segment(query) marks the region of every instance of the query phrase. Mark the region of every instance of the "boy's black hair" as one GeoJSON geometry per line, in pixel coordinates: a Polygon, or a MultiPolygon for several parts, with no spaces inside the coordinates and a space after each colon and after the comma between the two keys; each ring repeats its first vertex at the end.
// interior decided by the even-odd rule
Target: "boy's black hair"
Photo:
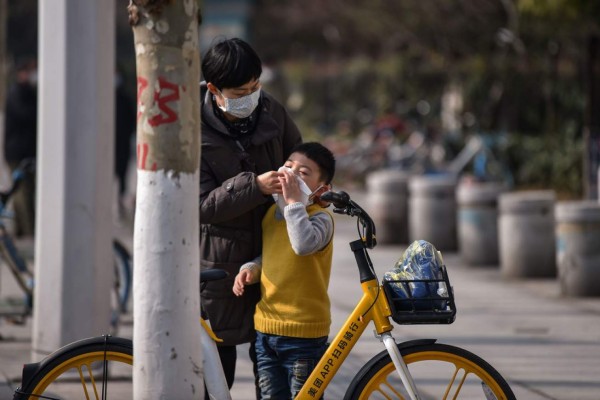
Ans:
{"type": "Polygon", "coordinates": [[[326,184],[330,184],[335,174],[335,165],[336,161],[332,152],[320,143],[316,142],[305,142],[307,143],[302,143],[296,146],[292,149],[292,153],[297,152],[302,154],[317,164],[320,170],[320,177],[324,180],[326,184]]]}
{"type": "Polygon", "coordinates": [[[221,41],[209,49],[202,59],[202,73],[205,81],[214,85],[220,90],[227,88],[236,88],[252,80],[259,79],[262,72],[262,62],[252,47],[244,41],[238,38],[234,38],[221,41]]]}

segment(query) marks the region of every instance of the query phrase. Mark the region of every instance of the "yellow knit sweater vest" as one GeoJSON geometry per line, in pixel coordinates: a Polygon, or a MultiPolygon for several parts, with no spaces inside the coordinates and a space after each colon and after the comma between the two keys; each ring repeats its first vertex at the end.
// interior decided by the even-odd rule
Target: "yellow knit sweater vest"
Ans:
{"type": "MultiPolygon", "coordinates": [[[[330,303],[327,291],[330,277],[333,248],[332,239],[321,251],[305,256],[299,256],[294,253],[289,239],[285,219],[276,220],[275,216],[276,204],[269,209],[262,222],[263,234],[262,271],[260,283],[261,287],[261,299],[257,305],[254,318],[256,330],[268,334],[304,338],[316,338],[328,335],[331,322],[330,303]]],[[[328,212],[318,205],[311,205],[306,209],[309,215],[319,212],[328,212]]]]}

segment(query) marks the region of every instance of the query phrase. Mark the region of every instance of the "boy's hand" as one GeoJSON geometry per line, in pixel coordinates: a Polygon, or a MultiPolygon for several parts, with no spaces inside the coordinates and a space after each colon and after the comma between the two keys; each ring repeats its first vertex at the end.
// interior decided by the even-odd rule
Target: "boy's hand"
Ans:
{"type": "Polygon", "coordinates": [[[233,291],[236,296],[240,296],[243,295],[245,286],[246,285],[253,283],[254,278],[253,269],[244,269],[239,272],[235,278],[233,287],[233,291]]]}
{"type": "Polygon", "coordinates": [[[298,177],[288,170],[284,170],[279,178],[281,184],[283,195],[287,205],[297,202],[301,202],[302,198],[302,192],[299,185],[298,181],[298,177]]]}

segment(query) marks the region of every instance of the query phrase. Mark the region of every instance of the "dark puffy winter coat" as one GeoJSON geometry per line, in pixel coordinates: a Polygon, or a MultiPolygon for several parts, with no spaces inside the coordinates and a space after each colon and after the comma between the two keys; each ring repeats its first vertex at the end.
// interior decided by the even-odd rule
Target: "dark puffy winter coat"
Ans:
{"type": "Polygon", "coordinates": [[[216,268],[226,270],[230,276],[222,281],[208,282],[201,292],[202,313],[208,318],[217,336],[224,340],[223,345],[236,345],[254,340],[255,335],[253,319],[255,305],[260,296],[260,285],[251,285],[247,287],[243,296],[237,297],[232,293],[233,281],[241,265],[256,258],[261,252],[262,242],[261,221],[273,198],[262,194],[256,182],[256,176],[266,172],[276,170],[283,165],[295,145],[302,141],[299,131],[282,105],[263,91],[259,105],[261,109],[255,130],[244,146],[229,134],[225,126],[214,113],[211,95],[201,83],[202,119],[200,189],[200,257],[202,270],[216,268]]]}
{"type": "Polygon", "coordinates": [[[5,135],[4,156],[6,161],[10,163],[17,163],[27,158],[35,158],[36,154],[37,132],[37,89],[27,83],[17,83],[11,87],[7,94],[6,103],[5,135]]]}

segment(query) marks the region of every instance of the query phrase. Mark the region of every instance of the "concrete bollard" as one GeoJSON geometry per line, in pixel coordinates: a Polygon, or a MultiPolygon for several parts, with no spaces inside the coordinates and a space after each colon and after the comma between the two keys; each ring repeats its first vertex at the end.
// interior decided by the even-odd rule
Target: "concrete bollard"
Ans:
{"type": "Polygon", "coordinates": [[[484,265],[497,267],[499,258],[498,253],[498,196],[507,190],[506,186],[501,182],[461,182],[458,186],[456,193],[458,208],[457,222],[458,246],[461,257],[467,265],[484,265]]]}
{"type": "Polygon", "coordinates": [[[501,195],[499,205],[500,210],[499,231],[499,253],[501,274],[505,278],[549,277],[556,276],[554,226],[554,211],[555,193],[547,190],[506,193],[501,195]]]}
{"type": "Polygon", "coordinates": [[[421,239],[428,241],[441,251],[453,251],[457,249],[456,221],[456,204],[455,193],[457,182],[455,175],[445,174],[438,174],[434,175],[413,176],[409,181],[409,242],[421,239]]]}
{"type": "Polygon", "coordinates": [[[376,235],[378,243],[385,244],[403,244],[408,243],[408,192],[407,185],[410,174],[407,171],[391,170],[379,170],[368,175],[366,181],[368,191],[367,196],[369,207],[368,211],[376,225],[376,235]]]}
{"type": "Polygon", "coordinates": [[[600,204],[596,201],[574,201],[558,203],[555,208],[556,226],[556,252],[558,271],[561,293],[566,296],[600,296],[600,204]]]}

